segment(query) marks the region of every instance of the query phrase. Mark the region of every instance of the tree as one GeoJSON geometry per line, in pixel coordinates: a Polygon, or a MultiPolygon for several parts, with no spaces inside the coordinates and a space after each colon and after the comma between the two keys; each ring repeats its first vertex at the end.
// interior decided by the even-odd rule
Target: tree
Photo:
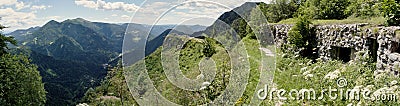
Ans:
{"type": "Polygon", "coordinates": [[[400,0],[383,0],[382,3],[382,8],[384,15],[387,19],[387,24],[392,26],[393,25],[400,25],[400,0]]]}
{"type": "Polygon", "coordinates": [[[320,4],[321,14],[321,19],[342,19],[347,18],[347,16],[344,11],[345,11],[349,4],[350,4],[349,0],[321,0],[320,4]]]}
{"type": "Polygon", "coordinates": [[[315,49],[317,45],[315,33],[315,29],[309,25],[313,24],[312,23],[308,18],[309,17],[301,16],[296,20],[298,20],[291,30],[289,31],[287,41],[288,41],[288,45],[287,46],[295,50],[291,52],[299,52],[300,55],[306,57],[312,58],[316,58],[314,53],[316,53],[314,47],[315,49]]]}
{"type": "Polygon", "coordinates": [[[117,95],[120,99],[121,104],[124,105],[124,100],[127,99],[131,98],[130,95],[131,94],[128,89],[129,89],[126,82],[124,74],[122,67],[122,62],[120,61],[117,67],[116,67],[109,72],[109,73],[112,77],[109,79],[111,80],[110,82],[111,86],[114,86],[116,91],[115,91],[117,95]]]}
{"type": "Polygon", "coordinates": [[[292,18],[294,17],[294,15],[299,7],[300,4],[299,4],[298,0],[273,0],[271,4],[268,5],[263,3],[260,4],[260,8],[264,13],[268,21],[274,23],[278,22],[285,19],[292,18]]]}
{"type": "Polygon", "coordinates": [[[308,15],[315,19],[343,19],[349,17],[347,16],[349,15],[345,14],[345,11],[351,2],[348,0],[308,0],[303,3],[302,4],[297,14],[298,16],[302,15],[300,16],[308,15]]]}
{"type": "Polygon", "coordinates": [[[347,8],[345,12],[348,15],[350,15],[354,17],[360,17],[364,18],[380,16],[381,14],[379,9],[379,5],[378,1],[374,0],[353,0],[355,1],[351,1],[350,5],[347,8]]]}
{"type": "Polygon", "coordinates": [[[83,103],[87,103],[90,105],[96,105],[94,106],[103,105],[123,105],[121,106],[137,105],[137,104],[130,92],[125,78],[124,71],[122,67],[122,61],[118,61],[120,62],[114,67],[109,67],[108,69],[108,73],[105,79],[101,84],[101,85],[97,87],[94,89],[90,88],[85,94],[81,101],[83,103]],[[107,100],[101,99],[103,97],[114,97],[118,99],[107,100]]]}
{"type": "Polygon", "coordinates": [[[312,19],[316,19],[319,18],[318,13],[317,9],[318,11],[319,9],[315,6],[319,5],[319,2],[313,2],[309,0],[306,2],[302,3],[297,12],[296,13],[297,16],[302,16],[307,17],[312,19]]]}
{"type": "MultiPolygon", "coordinates": [[[[8,46],[7,48],[7,43],[16,44],[16,41],[11,37],[7,37],[0,33],[0,47],[1,45],[0,54],[1,52],[0,59],[0,105],[3,106],[41,106],[45,104],[46,98],[46,92],[44,89],[44,84],[42,83],[42,79],[40,75],[36,65],[30,64],[30,60],[26,56],[20,55],[13,55],[7,52],[8,46]]],[[[0,25],[0,29],[4,29],[5,27],[0,25]]]]}
{"type": "Polygon", "coordinates": [[[232,22],[232,27],[234,28],[236,32],[240,37],[241,38],[242,38],[246,37],[248,33],[246,29],[247,29],[248,25],[246,21],[247,20],[245,20],[241,18],[234,20],[233,24],[232,22]]]}
{"type": "MultiPolygon", "coordinates": [[[[7,44],[10,43],[14,45],[18,44],[17,43],[16,40],[13,39],[13,37],[6,37],[5,35],[1,34],[0,35],[0,55],[3,55],[7,53],[6,50],[8,50],[7,44]]],[[[4,28],[8,28],[2,25],[0,25],[0,30],[3,30],[4,28]]]]}
{"type": "Polygon", "coordinates": [[[96,92],[93,88],[89,88],[86,92],[83,98],[82,99],[83,102],[91,103],[95,102],[95,100],[97,96],[96,92]]]}
{"type": "Polygon", "coordinates": [[[13,106],[11,105],[22,106],[24,105],[29,106],[40,106],[45,104],[46,98],[46,92],[44,89],[44,85],[42,82],[41,77],[38,70],[36,65],[30,64],[30,60],[26,57],[21,55],[16,55],[6,54],[0,57],[0,79],[2,79],[0,82],[0,105],[5,106],[13,106]]]}

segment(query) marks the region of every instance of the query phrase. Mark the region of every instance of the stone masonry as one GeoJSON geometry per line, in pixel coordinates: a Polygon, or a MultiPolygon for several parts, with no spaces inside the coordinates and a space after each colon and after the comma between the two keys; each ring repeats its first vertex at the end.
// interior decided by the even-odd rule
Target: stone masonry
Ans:
{"type": "MultiPolygon", "coordinates": [[[[375,74],[381,74],[388,73],[398,75],[400,67],[400,57],[399,34],[396,34],[396,31],[400,31],[400,27],[371,27],[366,24],[343,24],[339,25],[321,25],[315,26],[318,45],[317,49],[318,49],[319,58],[323,60],[328,60],[337,58],[335,54],[341,54],[333,52],[341,51],[337,48],[342,48],[342,52],[346,49],[352,56],[348,56],[352,59],[358,59],[352,55],[354,55],[356,52],[365,51],[370,51],[365,53],[375,59],[377,63],[377,69],[375,74]]],[[[281,24],[277,25],[272,25],[271,28],[272,32],[275,36],[275,41],[278,47],[285,43],[287,38],[287,34],[292,26],[292,25],[281,24]]]]}

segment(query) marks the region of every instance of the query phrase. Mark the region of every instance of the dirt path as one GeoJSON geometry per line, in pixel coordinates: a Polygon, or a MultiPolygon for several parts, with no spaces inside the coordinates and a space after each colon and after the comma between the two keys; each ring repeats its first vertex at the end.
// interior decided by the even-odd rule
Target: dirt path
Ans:
{"type": "Polygon", "coordinates": [[[259,48],[260,50],[264,52],[266,56],[271,56],[272,57],[276,55],[270,50],[266,48],[259,48]]]}

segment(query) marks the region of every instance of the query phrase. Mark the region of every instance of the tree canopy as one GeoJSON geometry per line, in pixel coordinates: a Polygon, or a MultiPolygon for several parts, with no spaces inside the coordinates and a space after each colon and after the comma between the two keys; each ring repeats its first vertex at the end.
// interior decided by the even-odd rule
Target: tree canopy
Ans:
{"type": "Polygon", "coordinates": [[[287,19],[291,18],[295,18],[301,16],[306,16],[311,19],[316,19],[325,20],[329,19],[336,20],[340,20],[348,18],[360,18],[362,19],[374,17],[386,17],[386,25],[393,26],[400,25],[400,0],[274,0],[269,4],[259,4],[268,21],[274,23],[287,19]]]}
{"type": "MultiPolygon", "coordinates": [[[[16,39],[15,41],[13,37],[6,37],[5,35],[1,34],[0,35],[0,55],[6,54],[7,52],[5,51],[9,48],[7,47],[8,43],[10,43],[14,45],[15,45],[17,44],[16,39]]],[[[8,28],[2,25],[0,25],[0,30],[3,30],[4,28],[8,28]]]]}
{"type": "MultiPolygon", "coordinates": [[[[14,55],[7,52],[9,48],[6,46],[10,43],[15,45],[16,41],[11,37],[7,37],[1,33],[0,35],[0,80],[0,105],[3,106],[41,106],[45,104],[46,98],[46,92],[44,89],[44,84],[42,83],[42,79],[40,75],[36,65],[30,64],[30,60],[26,56],[20,55],[14,55]]],[[[0,24],[0,29],[7,28],[1,25],[0,24]]]]}

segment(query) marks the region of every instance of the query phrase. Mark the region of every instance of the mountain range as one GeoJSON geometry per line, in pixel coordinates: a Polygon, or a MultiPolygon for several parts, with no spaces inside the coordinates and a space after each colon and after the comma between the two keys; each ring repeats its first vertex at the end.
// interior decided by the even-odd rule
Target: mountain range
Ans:
{"type": "MultiPolygon", "coordinates": [[[[43,79],[47,93],[47,101],[46,105],[72,105],[78,103],[88,89],[98,86],[107,74],[107,70],[110,64],[116,64],[122,53],[122,47],[124,39],[130,39],[140,41],[147,40],[145,55],[150,55],[162,45],[165,38],[168,34],[174,33],[178,35],[187,35],[193,37],[197,37],[201,38],[202,34],[209,35],[229,34],[230,28],[224,29],[225,25],[232,26],[235,31],[242,35],[248,35],[241,29],[248,29],[248,24],[242,20],[249,18],[246,16],[251,16],[251,12],[258,3],[245,3],[243,5],[221,15],[215,23],[208,27],[197,25],[179,25],[177,28],[176,25],[148,25],[131,23],[117,24],[93,22],[80,18],[66,20],[62,22],[58,22],[53,20],[40,27],[35,27],[24,30],[18,30],[6,35],[13,36],[19,42],[14,53],[24,53],[28,55],[34,64],[38,65],[40,73],[43,79]],[[129,31],[132,31],[138,35],[145,35],[149,33],[148,39],[142,39],[146,37],[135,38],[130,36],[125,36],[128,25],[130,27],[129,31]]],[[[130,44],[131,51],[123,55],[134,55],[142,51],[136,50],[135,46],[141,47],[144,44],[130,44]]],[[[135,60],[129,63],[135,63],[135,60]]]]}
{"type": "MultiPolygon", "coordinates": [[[[153,27],[149,35],[149,41],[155,43],[149,43],[147,54],[149,54],[161,45],[163,40],[175,25],[149,25],[129,23],[121,24],[113,24],[109,23],[93,22],[80,18],[69,19],[62,22],[58,22],[53,20],[40,27],[34,27],[24,30],[17,30],[6,35],[9,36],[13,36],[18,42],[17,49],[14,50],[15,53],[23,53],[29,56],[33,63],[38,65],[40,73],[43,79],[47,93],[47,105],[69,105],[74,104],[80,100],[80,99],[88,89],[99,85],[107,73],[107,68],[109,64],[116,63],[114,59],[120,55],[122,51],[122,47],[125,31],[128,25],[132,27],[133,26],[135,32],[142,34],[149,32],[146,28],[153,27]]],[[[172,31],[178,33],[187,32],[188,35],[205,29],[205,26],[195,25],[180,25],[179,28],[174,28],[181,31],[172,31]]]]}

